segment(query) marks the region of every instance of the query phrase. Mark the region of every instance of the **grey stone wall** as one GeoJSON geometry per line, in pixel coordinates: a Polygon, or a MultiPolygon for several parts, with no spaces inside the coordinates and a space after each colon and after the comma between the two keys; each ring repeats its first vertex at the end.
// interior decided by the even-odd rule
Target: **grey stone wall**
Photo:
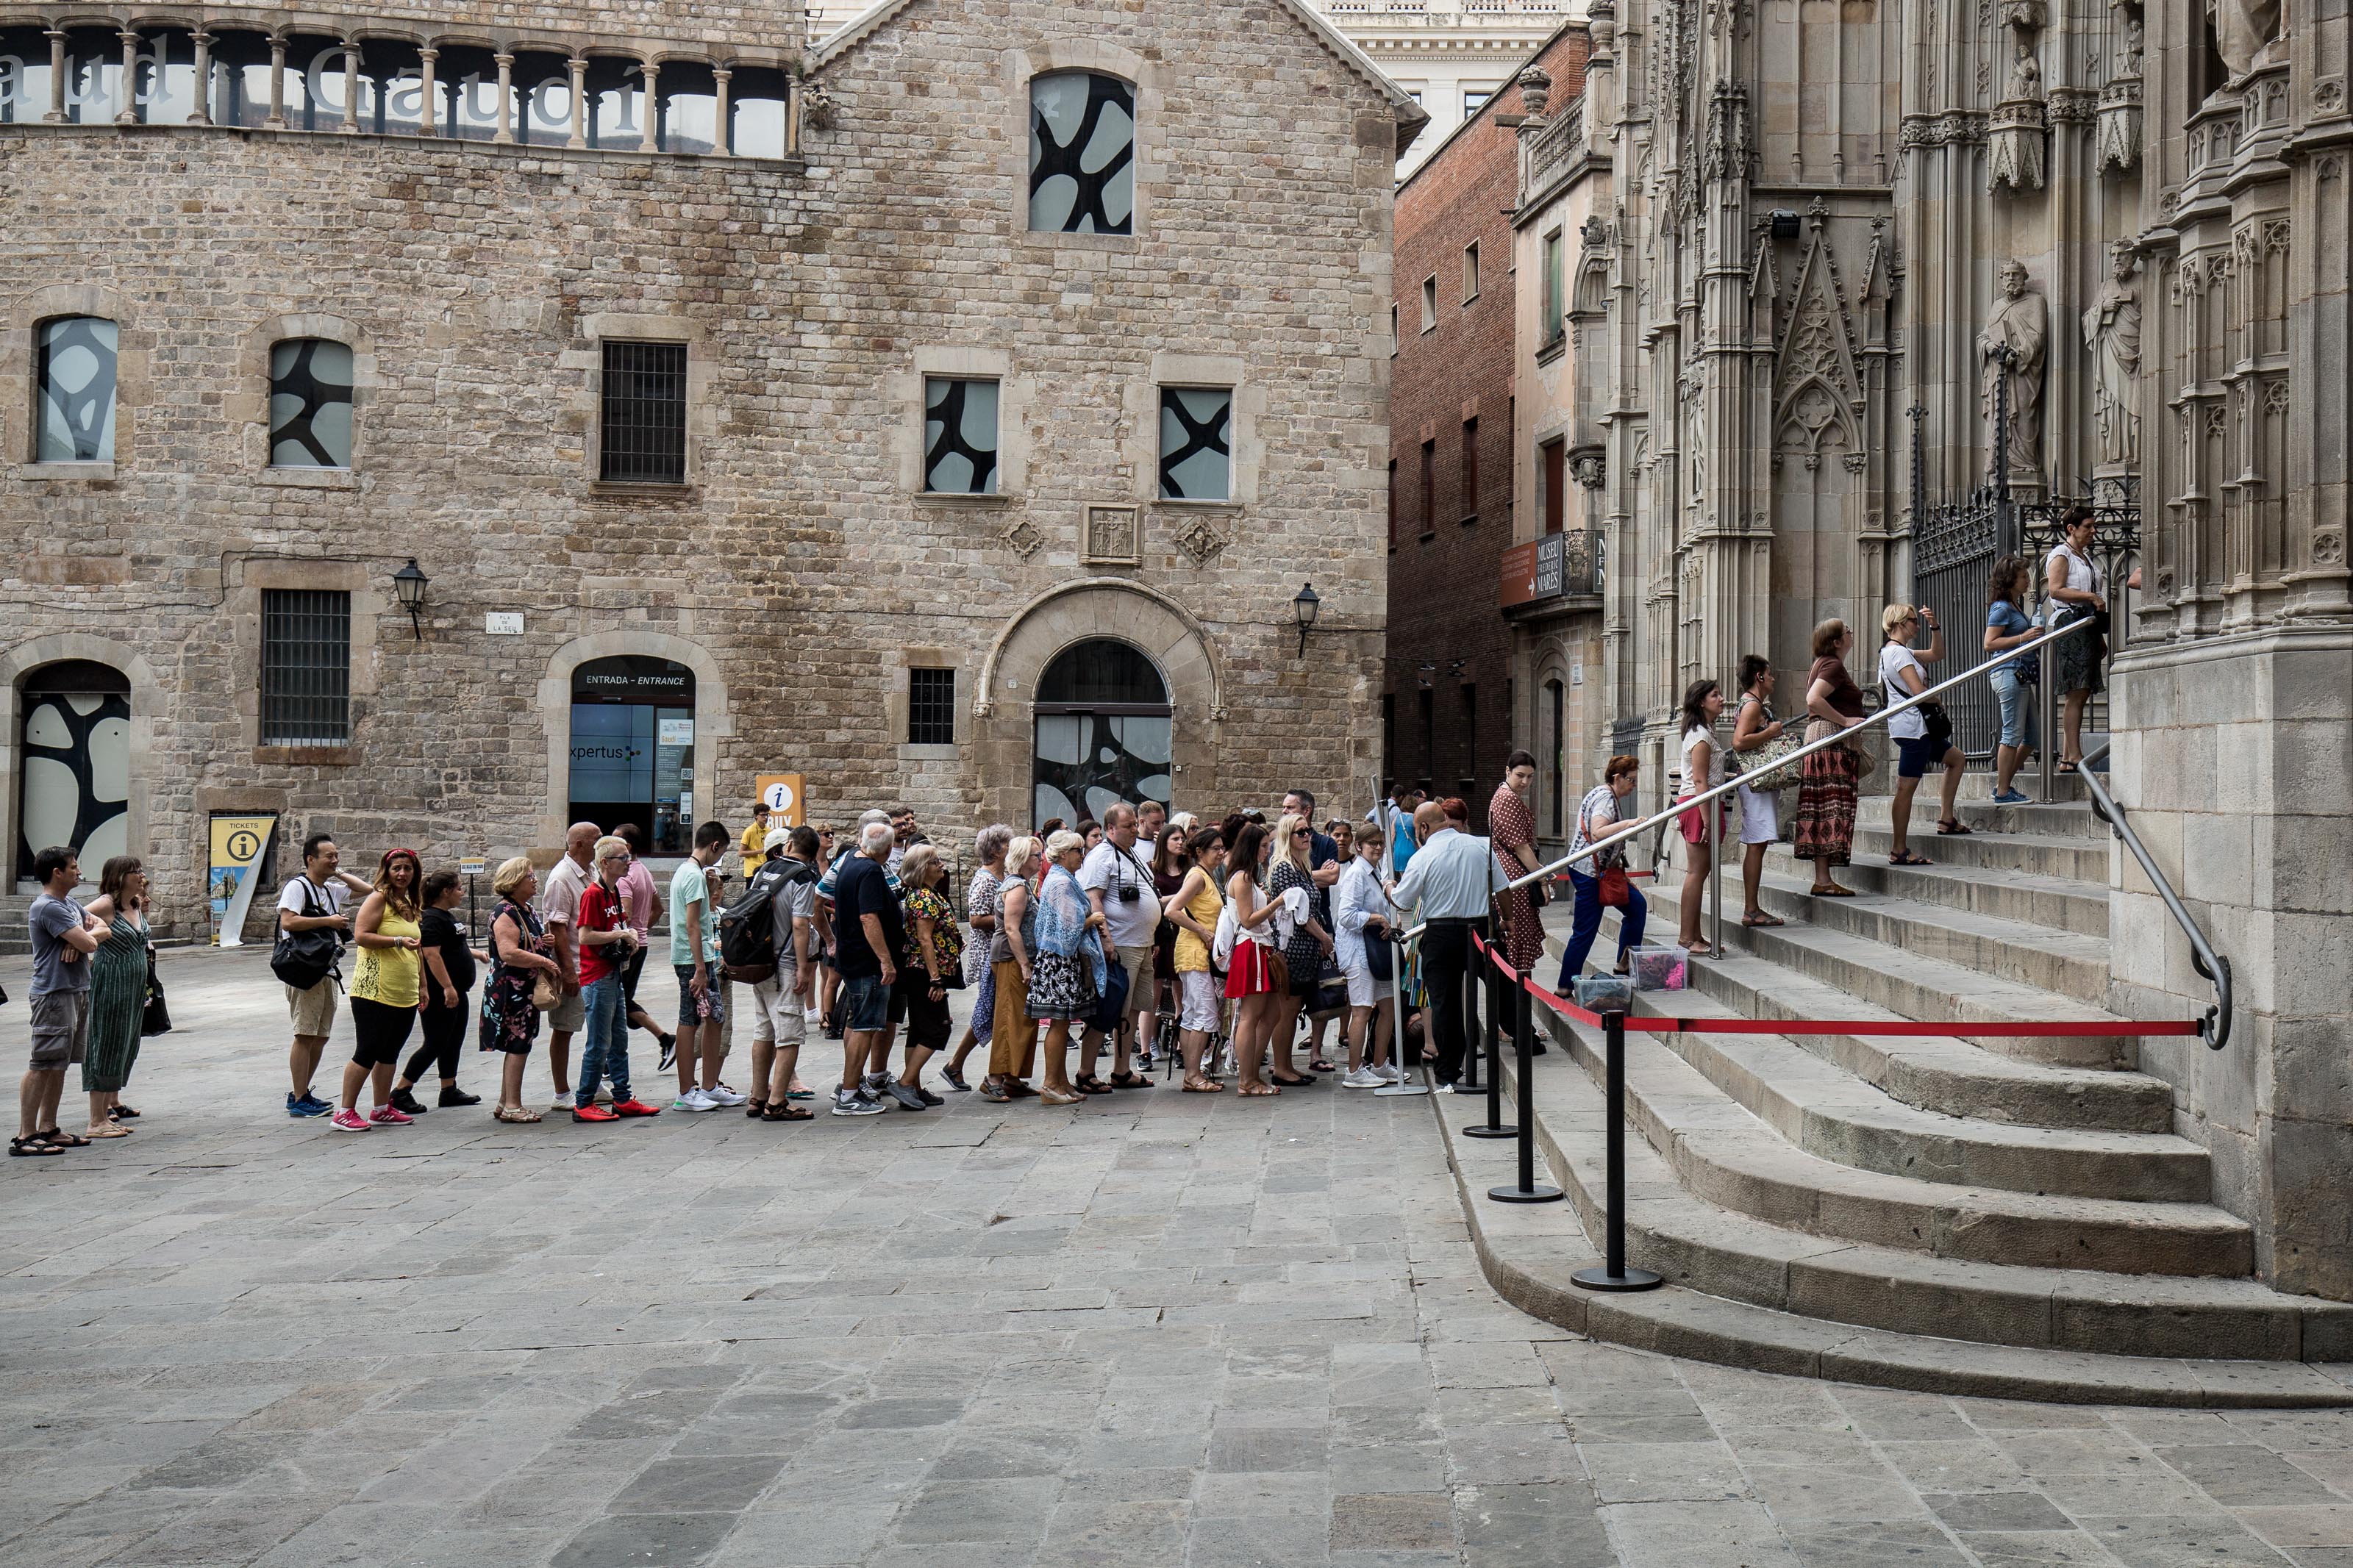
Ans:
{"type": "MultiPolygon", "coordinates": [[[[1162,663],[1177,709],[1179,805],[1205,810],[1305,784],[1336,803],[1367,794],[1377,763],[1390,183],[1397,121],[1415,112],[1282,8],[1213,0],[1146,17],[1107,6],[1019,4],[910,8],[810,69],[836,112],[806,137],[807,165],[182,128],[0,128],[0,591],[14,606],[0,658],[58,633],[96,637],[153,674],[134,700],[149,735],[132,785],[167,921],[200,930],[205,812],[271,805],[345,837],[347,862],[404,841],[434,858],[549,845],[560,828],[569,669],[606,652],[660,653],[698,670],[698,814],[743,821],[755,772],[802,771],[821,816],[903,797],[940,831],[1029,817],[1029,693],[1042,662],[1080,630],[1133,637],[1162,663]],[[1140,82],[1141,218],[1134,237],[1029,236],[1022,226],[1029,73],[1092,63],[1140,82]],[[264,586],[348,586],[354,594],[353,741],[332,755],[259,747],[254,656],[264,586]],[[669,495],[594,482],[596,346],[600,335],[684,338],[694,367],[688,485],[669,495]],[[59,479],[26,462],[33,325],[84,310],[121,323],[122,384],[111,472],[59,479]],[[990,501],[922,499],[902,458],[921,421],[919,359],[944,352],[995,355],[1008,382],[1007,442],[1028,447],[1024,483],[990,501]],[[267,345],[322,317],[342,323],[360,359],[353,475],[298,483],[265,468],[267,345]],[[1238,384],[1235,505],[1159,504],[1156,379],[1238,384]],[[902,747],[907,666],[957,668],[958,742],[948,753],[902,747]],[[1133,564],[1082,561],[1078,531],[1088,503],[1137,506],[1141,548],[1133,564]],[[390,574],[412,555],[432,578],[419,641],[392,600],[390,574]],[[1301,658],[1290,600],[1311,579],[1323,600],[1322,626],[1301,658]],[[485,637],[485,611],[522,611],[522,637],[485,637]]],[[[736,7],[620,7],[616,17],[732,24],[736,7]]]]}

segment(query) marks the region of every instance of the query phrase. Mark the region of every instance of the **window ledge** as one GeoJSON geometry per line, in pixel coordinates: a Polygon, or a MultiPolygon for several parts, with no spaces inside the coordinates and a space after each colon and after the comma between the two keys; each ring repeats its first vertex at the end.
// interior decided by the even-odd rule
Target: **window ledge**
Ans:
{"type": "Polygon", "coordinates": [[[1244,510],[1242,502],[1230,500],[1176,498],[1156,497],[1153,504],[1158,507],[1195,512],[1239,514],[1244,510]]]}
{"type": "Polygon", "coordinates": [[[259,478],[262,484],[291,488],[354,490],[360,487],[356,471],[349,468],[273,467],[263,469],[259,478]]]}
{"type": "Polygon", "coordinates": [[[1418,538],[1419,542],[1426,544],[1435,541],[1435,531],[1424,531],[1419,534],[1418,538]]]}
{"type": "Polygon", "coordinates": [[[342,746],[260,745],[254,748],[251,759],[257,764],[339,766],[354,765],[358,760],[356,749],[346,744],[342,746]]]}
{"type": "Polygon", "coordinates": [[[1138,247],[1138,236],[1133,233],[1123,235],[1093,233],[1073,233],[1025,227],[1018,231],[1017,238],[1027,243],[1058,248],[1088,249],[1116,253],[1123,252],[1134,253],[1138,247]]]}
{"type": "Polygon", "coordinates": [[[1538,347],[1535,358],[1539,365],[1547,364],[1560,358],[1565,353],[1567,340],[1565,333],[1548,340],[1538,347]]]}
{"type": "Polygon", "coordinates": [[[960,749],[956,744],[911,743],[901,743],[897,750],[898,759],[903,762],[919,762],[934,761],[954,762],[959,758],[960,749]]]}
{"type": "Polygon", "coordinates": [[[1466,527],[1475,526],[1480,521],[1478,513],[1474,513],[1462,517],[1459,520],[1461,526],[1466,527]]]}
{"type": "Polygon", "coordinates": [[[634,482],[596,480],[590,482],[588,489],[591,498],[614,501],[664,501],[691,503],[701,500],[700,486],[690,483],[634,482]]]}
{"type": "Polygon", "coordinates": [[[30,462],[17,465],[16,471],[19,477],[37,481],[61,482],[84,481],[112,481],[116,477],[116,463],[111,460],[100,462],[30,462]]]}
{"type": "Polygon", "coordinates": [[[1480,297],[1479,293],[1475,291],[1461,298],[1461,305],[1465,308],[1475,302],[1480,297]]]}
{"type": "Polygon", "coordinates": [[[934,504],[950,507],[989,508],[1006,506],[1019,502],[1023,498],[1018,493],[1001,491],[982,493],[930,491],[915,492],[913,498],[919,504],[934,504]]]}

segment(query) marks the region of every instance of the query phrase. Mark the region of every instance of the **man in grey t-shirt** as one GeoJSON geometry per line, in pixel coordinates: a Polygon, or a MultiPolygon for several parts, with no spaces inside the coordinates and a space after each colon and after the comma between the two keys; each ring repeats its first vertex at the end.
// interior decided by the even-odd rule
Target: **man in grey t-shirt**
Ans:
{"type": "Polygon", "coordinates": [[[35,858],[34,872],[42,888],[28,910],[34,978],[29,1000],[31,1047],[28,1069],[20,1082],[20,1128],[8,1151],[13,1157],[55,1155],[87,1142],[85,1138],[64,1134],[57,1122],[66,1068],[83,1060],[89,1010],[90,955],[97,951],[103,931],[69,895],[79,880],[78,858],[71,847],[55,847],[41,850],[35,858]]]}
{"type": "Polygon", "coordinates": [[[770,1121],[807,1120],[809,1113],[790,1104],[789,1096],[807,1029],[806,1010],[814,999],[817,967],[814,960],[818,842],[815,830],[806,826],[771,829],[764,842],[770,858],[754,878],[787,878],[773,895],[770,907],[776,973],[754,985],[753,1090],[747,1115],[761,1115],[770,1121]]]}

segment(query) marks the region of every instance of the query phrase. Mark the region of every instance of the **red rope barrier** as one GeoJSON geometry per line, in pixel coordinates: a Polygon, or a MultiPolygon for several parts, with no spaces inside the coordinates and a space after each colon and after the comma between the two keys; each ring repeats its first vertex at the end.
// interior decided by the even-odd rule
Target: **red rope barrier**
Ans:
{"type": "MultiPolygon", "coordinates": [[[[2014,1022],[1997,1020],[1938,1022],[1877,1020],[1768,1020],[1736,1017],[1677,1017],[1628,1014],[1623,1020],[1626,1029],[1659,1033],[1712,1033],[1790,1035],[1841,1034],[1858,1036],[1929,1037],[2104,1037],[2193,1036],[2200,1031],[2197,1021],[2151,1020],[2014,1022]]],[[[1504,973],[1535,999],[1567,1018],[1598,1027],[1604,1023],[1600,1015],[1565,999],[1514,969],[1504,958],[1473,931],[1472,942],[1504,973]]]]}

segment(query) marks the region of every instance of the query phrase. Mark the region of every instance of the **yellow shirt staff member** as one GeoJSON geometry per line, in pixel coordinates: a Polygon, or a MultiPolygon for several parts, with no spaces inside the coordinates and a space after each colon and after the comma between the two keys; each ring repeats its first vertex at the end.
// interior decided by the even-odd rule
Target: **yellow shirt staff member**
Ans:
{"type": "MultiPolygon", "coordinates": [[[[771,823],[770,810],[765,802],[755,802],[753,811],[754,819],[742,833],[739,841],[742,861],[742,875],[747,879],[765,859],[765,841],[771,823]]],[[[780,819],[776,826],[784,826],[780,819]]]]}

